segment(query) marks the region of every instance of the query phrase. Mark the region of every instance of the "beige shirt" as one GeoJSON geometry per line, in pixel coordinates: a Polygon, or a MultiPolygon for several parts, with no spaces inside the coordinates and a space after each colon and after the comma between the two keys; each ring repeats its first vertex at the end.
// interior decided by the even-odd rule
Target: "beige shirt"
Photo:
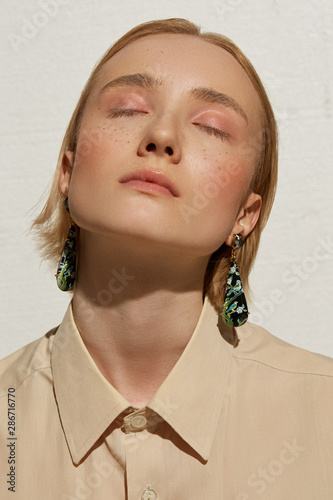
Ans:
{"type": "Polygon", "coordinates": [[[333,500],[333,359],[297,348],[273,336],[258,326],[247,324],[237,330],[240,341],[237,347],[233,345],[215,310],[206,298],[198,324],[185,350],[173,369],[145,408],[135,410],[102,376],[85,347],[74,322],[70,305],[60,326],[2,361],[0,367],[0,498],[22,500],[141,500],[204,500],[333,500]]]}

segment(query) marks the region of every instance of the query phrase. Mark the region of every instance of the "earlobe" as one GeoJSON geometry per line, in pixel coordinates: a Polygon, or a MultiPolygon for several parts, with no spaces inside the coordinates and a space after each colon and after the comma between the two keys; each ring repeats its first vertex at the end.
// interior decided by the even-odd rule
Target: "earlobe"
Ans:
{"type": "Polygon", "coordinates": [[[61,167],[59,177],[59,184],[61,191],[66,198],[68,195],[69,187],[73,168],[74,162],[74,152],[70,151],[66,151],[63,155],[61,167]]]}
{"type": "Polygon", "coordinates": [[[260,213],[262,201],[261,196],[253,192],[247,197],[241,209],[233,226],[232,230],[228,236],[225,242],[228,246],[232,246],[235,233],[236,234],[241,234],[245,238],[251,233],[255,226],[258,220],[260,213]]]}

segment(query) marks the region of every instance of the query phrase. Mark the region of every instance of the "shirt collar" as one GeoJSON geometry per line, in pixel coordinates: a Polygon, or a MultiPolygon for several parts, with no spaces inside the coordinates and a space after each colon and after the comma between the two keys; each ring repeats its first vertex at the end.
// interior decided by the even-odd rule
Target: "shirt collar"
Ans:
{"type": "Polygon", "coordinates": [[[69,449],[74,463],[78,464],[117,416],[129,406],[128,402],[118,392],[105,378],[97,367],[84,344],[74,321],[71,303],[70,303],[63,320],[55,336],[51,356],[51,363],[54,382],[54,388],[60,416],[69,449]]]}
{"type": "MultiPolygon", "coordinates": [[[[226,388],[233,347],[226,339],[232,337],[229,327],[225,326],[206,296],[199,320],[190,340],[178,361],[165,380],[147,405],[169,423],[173,428],[204,460],[208,459],[222,407],[224,393],[226,388]]],[[[106,380],[97,367],[86,348],[74,322],[71,304],[69,304],[67,311],[54,339],[51,358],[55,394],[64,431],[73,461],[78,464],[109,426],[119,415],[131,406],[125,398],[106,380]]]]}
{"type": "Polygon", "coordinates": [[[199,320],[191,338],[180,358],[165,380],[147,405],[164,418],[174,429],[204,460],[208,460],[210,451],[220,416],[234,347],[224,339],[233,339],[232,329],[225,325],[206,296],[199,320]]]}

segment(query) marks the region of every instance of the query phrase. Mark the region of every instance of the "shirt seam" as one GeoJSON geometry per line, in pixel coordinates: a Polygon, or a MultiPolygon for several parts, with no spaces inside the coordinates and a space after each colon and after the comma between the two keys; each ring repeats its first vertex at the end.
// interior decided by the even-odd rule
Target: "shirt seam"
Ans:
{"type": "MultiPolygon", "coordinates": [[[[35,370],[28,376],[23,380],[22,380],[20,384],[16,387],[14,388],[17,390],[32,376],[36,373],[42,370],[45,370],[51,368],[51,365],[43,367],[41,367],[35,370]]],[[[7,396],[7,390],[6,392],[0,395],[0,398],[7,396]]]]}
{"type": "Polygon", "coordinates": [[[242,357],[238,356],[234,354],[235,359],[250,361],[257,363],[272,369],[275,370],[287,373],[303,375],[312,375],[316,376],[333,378],[333,375],[311,372],[299,371],[295,371],[284,369],[274,366],[268,364],[261,361],[250,358],[242,357]]]}

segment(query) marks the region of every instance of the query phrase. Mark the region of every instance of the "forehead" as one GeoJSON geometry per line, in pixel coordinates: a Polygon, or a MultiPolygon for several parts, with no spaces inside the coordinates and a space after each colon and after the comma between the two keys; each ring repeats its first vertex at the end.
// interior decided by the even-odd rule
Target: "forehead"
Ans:
{"type": "Polygon", "coordinates": [[[192,88],[205,87],[224,93],[235,99],[245,110],[253,126],[259,119],[261,105],[258,95],[245,71],[232,55],[224,49],[192,35],[176,34],[161,34],[148,36],[133,42],[122,49],[103,65],[92,93],[96,92],[112,79],[125,75],[140,73],[148,73],[161,82],[161,86],[171,93],[181,93],[192,88]]]}

